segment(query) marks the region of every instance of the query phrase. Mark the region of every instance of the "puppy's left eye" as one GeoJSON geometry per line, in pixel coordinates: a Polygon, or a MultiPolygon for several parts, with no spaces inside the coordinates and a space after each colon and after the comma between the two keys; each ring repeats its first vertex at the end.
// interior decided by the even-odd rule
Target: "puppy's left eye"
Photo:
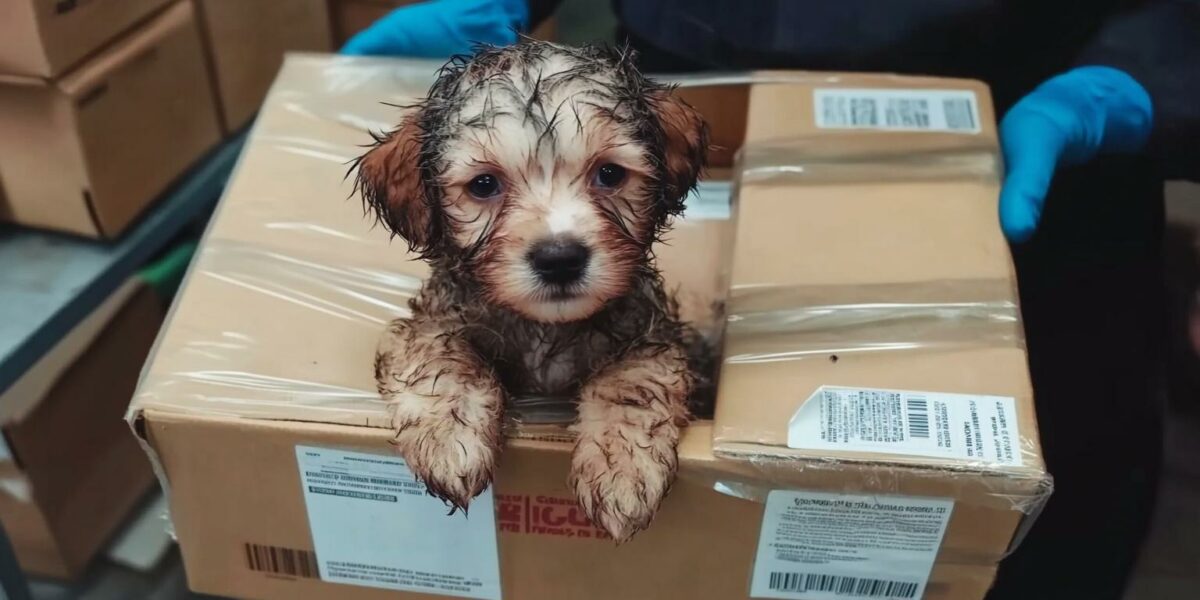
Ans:
{"type": "Polygon", "coordinates": [[[625,179],[627,175],[626,169],[619,165],[611,163],[607,163],[598,168],[594,177],[594,183],[598,186],[606,188],[614,188],[620,185],[625,179]]]}
{"type": "Polygon", "coordinates": [[[467,184],[467,190],[472,197],[481,200],[485,200],[493,198],[501,193],[501,182],[497,176],[490,174],[484,174],[475,177],[467,184]]]}

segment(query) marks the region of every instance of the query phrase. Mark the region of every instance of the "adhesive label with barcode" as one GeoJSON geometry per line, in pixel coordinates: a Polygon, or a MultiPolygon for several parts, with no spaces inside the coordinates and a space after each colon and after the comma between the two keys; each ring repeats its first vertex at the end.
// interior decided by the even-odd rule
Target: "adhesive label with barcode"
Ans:
{"type": "Polygon", "coordinates": [[[952,499],[869,495],[857,495],[785,490],[773,490],[768,494],[751,583],[751,597],[810,600],[845,600],[854,598],[876,600],[905,600],[922,598],[954,506],[952,499]]]}
{"type": "Polygon", "coordinates": [[[818,88],[814,92],[815,124],[820,129],[871,129],[901,131],[921,131],[975,134],[981,131],[978,103],[975,92],[968,90],[924,89],[874,89],[818,88]]]}
{"type": "Polygon", "coordinates": [[[401,458],[393,455],[371,454],[307,446],[295,446],[320,578],[329,582],[468,598],[499,600],[501,595],[493,492],[490,488],[473,500],[469,513],[448,514],[446,505],[430,495],[401,458]]]}
{"type": "Polygon", "coordinates": [[[1014,398],[1009,397],[821,386],[797,411],[790,420],[788,430],[788,447],[795,449],[862,451],[902,455],[956,459],[984,465],[1020,466],[1022,462],[1019,426],[1014,398]]]}

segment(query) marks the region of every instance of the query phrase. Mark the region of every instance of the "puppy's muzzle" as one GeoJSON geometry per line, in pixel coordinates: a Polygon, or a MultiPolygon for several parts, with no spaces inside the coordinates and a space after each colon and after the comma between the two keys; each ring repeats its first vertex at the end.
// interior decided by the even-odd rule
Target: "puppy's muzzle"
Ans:
{"type": "Polygon", "coordinates": [[[540,242],[531,249],[527,257],[532,270],[545,285],[566,286],[577,282],[582,279],[588,267],[591,253],[585,245],[576,240],[558,238],[540,242]]]}

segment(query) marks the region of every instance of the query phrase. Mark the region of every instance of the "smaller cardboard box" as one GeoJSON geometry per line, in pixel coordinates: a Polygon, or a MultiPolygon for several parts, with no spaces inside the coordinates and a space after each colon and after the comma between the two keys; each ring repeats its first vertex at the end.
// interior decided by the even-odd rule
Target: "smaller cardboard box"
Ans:
{"type": "MultiPolygon", "coordinates": [[[[330,20],[335,45],[340,47],[353,36],[393,10],[403,6],[418,3],[423,0],[329,0],[330,20]]],[[[530,33],[531,37],[554,42],[556,34],[556,20],[552,17],[547,19],[530,33]]]]}
{"type": "Polygon", "coordinates": [[[197,7],[214,76],[223,125],[228,133],[244,126],[258,110],[288,51],[329,51],[332,45],[327,0],[248,1],[244,0],[196,0],[197,7]]]}
{"type": "Polygon", "coordinates": [[[0,4],[0,74],[52,77],[62,73],[116,38],[122,33],[170,2],[170,0],[6,0],[0,4]]]}
{"type": "Polygon", "coordinates": [[[131,441],[119,418],[136,384],[139,369],[153,342],[164,312],[160,299],[144,284],[132,280],[111,296],[0,396],[0,516],[23,569],[39,575],[66,578],[79,576],[153,484],[153,474],[135,441],[131,441]]]}
{"type": "Polygon", "coordinates": [[[27,226],[58,230],[89,237],[112,238],[120,234],[174,179],[221,138],[214,101],[191,2],[175,4],[67,74],[54,79],[0,76],[0,182],[4,186],[7,205],[4,218],[27,226]]]}

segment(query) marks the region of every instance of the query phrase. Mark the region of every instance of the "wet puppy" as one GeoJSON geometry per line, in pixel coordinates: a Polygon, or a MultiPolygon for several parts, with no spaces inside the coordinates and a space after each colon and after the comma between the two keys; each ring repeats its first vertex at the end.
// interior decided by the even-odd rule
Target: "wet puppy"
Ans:
{"type": "Polygon", "coordinates": [[[501,416],[509,395],[571,396],[579,400],[570,485],[591,520],[622,542],[648,525],[673,480],[677,464],[676,445],[688,418],[687,399],[694,383],[684,343],[687,333],[653,263],[652,246],[679,213],[704,164],[708,130],[699,115],[664,87],[642,77],[628,52],[526,41],[512,47],[489,48],[448,63],[423,102],[407,109],[400,125],[357,161],[357,187],[380,220],[432,266],[431,276],[411,305],[412,316],[393,321],[379,344],[376,366],[379,391],[392,409],[397,448],[432,494],[461,509],[490,484],[502,443],[501,416]]]}

